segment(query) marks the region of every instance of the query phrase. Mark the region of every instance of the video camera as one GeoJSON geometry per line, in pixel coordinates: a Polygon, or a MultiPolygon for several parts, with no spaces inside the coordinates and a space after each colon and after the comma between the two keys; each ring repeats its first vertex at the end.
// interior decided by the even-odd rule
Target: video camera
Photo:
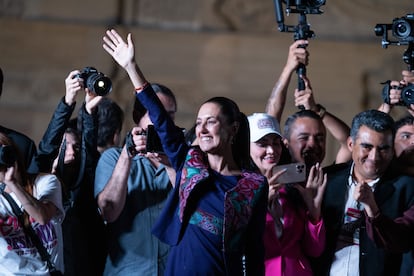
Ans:
{"type": "MultiPolygon", "coordinates": [[[[281,32],[289,32],[294,33],[294,41],[298,40],[311,38],[315,36],[314,32],[310,29],[310,25],[307,23],[306,14],[321,14],[324,12],[319,8],[324,5],[326,1],[324,0],[283,0],[286,6],[285,10],[287,15],[290,15],[290,13],[298,13],[299,15],[298,23],[296,26],[284,24],[284,17],[282,7],[282,0],[274,0],[274,4],[276,17],[276,20],[278,24],[278,30],[281,32]]],[[[306,76],[306,66],[300,63],[296,71],[298,78],[298,90],[305,90],[305,84],[303,80],[299,76],[306,76]]],[[[301,109],[304,109],[303,105],[298,107],[301,109]]],[[[303,45],[301,47],[305,48],[307,46],[303,45]]]]}
{"type": "Polygon", "coordinates": [[[408,14],[400,18],[394,18],[392,24],[376,24],[374,31],[377,36],[382,36],[382,48],[386,48],[390,45],[407,45],[414,41],[414,14],[408,14]],[[395,41],[390,41],[388,38],[388,34],[391,29],[392,35],[399,40],[395,41]]]}
{"type": "MultiPolygon", "coordinates": [[[[411,71],[414,69],[414,14],[408,14],[400,18],[394,18],[391,24],[377,24],[374,29],[376,36],[382,36],[381,46],[386,49],[389,45],[408,45],[408,47],[403,54],[403,60],[408,66],[408,70],[411,71]],[[392,41],[388,39],[388,34],[390,30],[395,40],[392,41]]],[[[396,89],[401,90],[401,101],[396,105],[407,106],[414,104],[414,84],[409,84],[406,86],[390,87],[390,81],[387,81],[381,84],[385,84],[382,92],[382,96],[385,103],[390,103],[389,95],[390,89],[396,89]]]]}
{"type": "Polygon", "coordinates": [[[112,88],[112,83],[110,79],[93,67],[85,67],[81,72],[81,73],[75,76],[83,79],[85,88],[87,88],[92,92],[99,96],[105,96],[111,92],[112,88]]]}

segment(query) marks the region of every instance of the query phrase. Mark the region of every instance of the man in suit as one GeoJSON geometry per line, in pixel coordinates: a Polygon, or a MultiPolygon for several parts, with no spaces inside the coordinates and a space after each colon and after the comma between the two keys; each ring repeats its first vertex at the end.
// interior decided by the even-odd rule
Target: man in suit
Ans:
{"type": "Polygon", "coordinates": [[[320,258],[315,259],[314,264],[315,275],[398,275],[402,257],[400,253],[394,253],[386,249],[378,248],[372,240],[368,237],[365,225],[365,217],[377,215],[370,213],[379,211],[391,219],[399,217],[414,204],[414,178],[407,176],[393,174],[390,165],[394,155],[394,138],[395,132],[393,119],[387,114],[377,110],[369,110],[357,114],[352,121],[351,134],[348,140],[348,147],[352,154],[352,159],[350,163],[336,165],[326,168],[328,176],[328,182],[322,207],[322,212],[325,222],[327,237],[325,250],[320,258]],[[372,191],[372,199],[376,202],[378,210],[367,209],[364,203],[367,199],[361,196],[367,189],[372,191]]]}
{"type": "MultiPolygon", "coordinates": [[[[414,205],[401,216],[393,220],[384,215],[379,209],[370,189],[359,190],[358,198],[364,203],[368,215],[366,219],[367,231],[370,238],[379,246],[395,252],[405,252],[400,272],[400,275],[414,275],[414,209],[414,205]]],[[[396,157],[393,163],[393,172],[414,176],[414,117],[410,114],[398,120],[395,124],[396,132],[394,144],[396,157]]]]}

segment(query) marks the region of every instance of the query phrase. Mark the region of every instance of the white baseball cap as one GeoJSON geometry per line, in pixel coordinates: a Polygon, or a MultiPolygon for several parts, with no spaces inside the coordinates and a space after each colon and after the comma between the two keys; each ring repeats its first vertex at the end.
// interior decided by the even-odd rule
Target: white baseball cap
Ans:
{"type": "Polygon", "coordinates": [[[280,127],[275,117],[271,116],[266,113],[253,113],[252,115],[248,116],[250,131],[250,140],[251,142],[255,142],[267,135],[273,133],[281,137],[283,136],[280,133],[280,127]]]}

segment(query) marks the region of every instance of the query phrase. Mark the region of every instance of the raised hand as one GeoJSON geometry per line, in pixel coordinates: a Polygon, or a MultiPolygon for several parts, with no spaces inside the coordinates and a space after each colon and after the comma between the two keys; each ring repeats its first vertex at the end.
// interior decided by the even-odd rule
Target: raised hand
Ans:
{"type": "Polygon", "coordinates": [[[299,91],[296,87],[294,95],[295,97],[295,106],[304,106],[306,110],[313,110],[315,111],[317,109],[316,104],[314,99],[311,85],[309,79],[308,80],[306,76],[300,76],[303,80],[305,84],[305,90],[303,90],[299,91]]]}
{"type": "Polygon", "coordinates": [[[77,77],[80,73],[80,71],[78,70],[73,70],[75,71],[71,71],[65,80],[66,91],[65,98],[65,103],[69,105],[69,106],[75,103],[78,92],[82,90],[83,88],[83,81],[85,81],[81,78],[77,77]]]}
{"type": "Polygon", "coordinates": [[[106,35],[102,38],[104,42],[103,47],[107,53],[108,52],[120,66],[126,69],[129,65],[133,63],[135,58],[134,55],[134,45],[132,39],[131,32],[127,36],[127,42],[125,42],[123,38],[119,35],[117,31],[113,29],[106,31],[106,35]]]}
{"type": "Polygon", "coordinates": [[[307,182],[305,188],[299,184],[295,184],[295,188],[300,192],[307,207],[309,212],[310,217],[316,222],[320,220],[321,214],[321,206],[325,189],[326,188],[327,178],[326,174],[324,174],[322,168],[318,162],[317,164],[311,167],[307,182]]]}
{"type": "Polygon", "coordinates": [[[301,64],[307,65],[308,63],[308,58],[309,54],[306,48],[300,47],[298,46],[303,45],[307,45],[309,41],[305,40],[297,40],[289,47],[289,51],[288,58],[286,64],[286,68],[288,68],[292,71],[296,69],[300,63],[301,64]]]}
{"type": "Polygon", "coordinates": [[[286,169],[279,171],[273,174],[273,169],[269,169],[265,174],[265,178],[266,177],[268,181],[269,189],[268,200],[271,201],[276,197],[278,196],[278,191],[285,185],[282,183],[278,182],[278,177],[279,177],[284,173],[286,172],[286,169]]]}
{"type": "Polygon", "coordinates": [[[93,92],[89,91],[90,90],[86,88],[85,91],[86,95],[85,96],[85,108],[89,114],[92,114],[93,111],[97,106],[101,100],[102,100],[103,96],[99,96],[97,95],[93,92]]]}

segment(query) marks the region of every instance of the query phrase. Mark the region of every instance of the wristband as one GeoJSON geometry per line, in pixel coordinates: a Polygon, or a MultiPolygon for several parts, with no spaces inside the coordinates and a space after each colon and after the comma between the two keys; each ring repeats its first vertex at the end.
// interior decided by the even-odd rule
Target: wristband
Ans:
{"type": "Polygon", "coordinates": [[[317,113],[322,120],[325,115],[326,111],[325,107],[321,106],[323,105],[318,104],[316,105],[319,110],[317,113]]]}
{"type": "Polygon", "coordinates": [[[145,89],[149,84],[149,83],[145,81],[142,85],[142,86],[135,88],[135,92],[138,93],[145,89]]]}

